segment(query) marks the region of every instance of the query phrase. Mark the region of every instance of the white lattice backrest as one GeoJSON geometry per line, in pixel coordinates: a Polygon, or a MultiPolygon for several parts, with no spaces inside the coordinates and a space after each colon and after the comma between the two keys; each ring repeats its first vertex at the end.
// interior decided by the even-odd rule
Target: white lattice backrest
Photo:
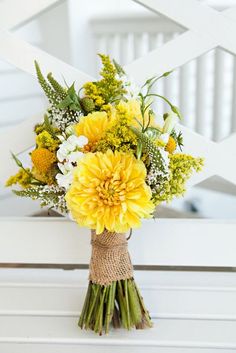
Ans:
{"type": "MultiPolygon", "coordinates": [[[[236,29],[236,8],[228,9],[222,13],[202,4],[196,0],[180,0],[175,2],[166,0],[143,0],[137,2],[153,11],[165,15],[172,20],[189,29],[160,48],[133,62],[125,67],[128,74],[135,78],[138,82],[142,82],[147,78],[178,67],[215,47],[220,46],[236,55],[236,43],[233,35],[236,29]]],[[[18,68],[34,75],[33,60],[37,58],[46,72],[53,70],[56,76],[60,78],[62,73],[68,82],[77,81],[79,85],[92,78],[78,70],[9,33],[7,29],[20,25],[48,7],[53,5],[58,1],[48,0],[41,0],[36,3],[23,0],[20,7],[18,1],[11,0],[11,8],[20,10],[14,16],[9,9],[9,1],[2,1],[0,7],[0,23],[2,24],[0,34],[0,56],[18,68]],[[27,12],[22,10],[26,8],[27,12]]],[[[235,159],[236,136],[234,135],[219,144],[213,143],[185,128],[184,134],[186,149],[196,155],[205,155],[205,167],[203,172],[197,175],[191,183],[193,185],[214,175],[220,176],[232,183],[236,183],[236,169],[231,161],[235,159]]],[[[21,152],[33,145],[32,125],[38,120],[38,116],[32,117],[28,121],[4,134],[0,139],[1,143],[0,158],[4,166],[0,171],[0,179],[4,180],[13,171],[13,164],[10,160],[9,155],[10,150],[21,152]]]]}

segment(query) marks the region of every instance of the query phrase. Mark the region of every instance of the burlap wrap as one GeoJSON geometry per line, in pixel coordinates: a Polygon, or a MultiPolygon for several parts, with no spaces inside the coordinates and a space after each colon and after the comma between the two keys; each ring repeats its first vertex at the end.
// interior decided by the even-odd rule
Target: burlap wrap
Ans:
{"type": "Polygon", "coordinates": [[[128,246],[125,233],[120,233],[110,232],[106,230],[102,233],[98,235],[92,229],[91,233],[92,255],[91,255],[89,279],[94,283],[102,285],[108,285],[115,281],[123,279],[127,279],[133,277],[133,268],[128,251],[128,246]]]}

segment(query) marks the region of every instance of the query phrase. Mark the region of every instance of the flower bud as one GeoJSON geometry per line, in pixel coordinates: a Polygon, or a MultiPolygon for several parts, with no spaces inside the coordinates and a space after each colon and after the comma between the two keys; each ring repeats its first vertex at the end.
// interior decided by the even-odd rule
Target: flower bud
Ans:
{"type": "Polygon", "coordinates": [[[171,134],[171,133],[173,130],[179,119],[177,115],[175,113],[171,112],[170,112],[165,120],[164,125],[162,131],[164,133],[166,133],[171,134]]]}

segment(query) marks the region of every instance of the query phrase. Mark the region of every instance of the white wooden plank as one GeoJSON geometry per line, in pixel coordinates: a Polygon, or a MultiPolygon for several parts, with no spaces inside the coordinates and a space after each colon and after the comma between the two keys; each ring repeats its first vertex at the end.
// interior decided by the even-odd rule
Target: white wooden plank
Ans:
{"type": "Polygon", "coordinates": [[[93,33],[98,34],[112,34],[116,33],[121,34],[125,34],[131,32],[134,34],[138,33],[141,34],[144,32],[153,33],[151,34],[162,33],[170,33],[182,30],[182,27],[157,15],[153,16],[150,12],[150,15],[141,16],[141,17],[134,14],[130,17],[126,16],[122,18],[118,17],[115,18],[101,17],[90,20],[90,25],[93,33]]]}
{"type": "Polygon", "coordinates": [[[202,156],[204,159],[204,167],[202,173],[194,174],[188,183],[188,185],[195,185],[208,178],[214,175],[220,176],[233,184],[236,184],[236,170],[232,162],[236,157],[236,152],[234,147],[236,136],[236,134],[231,135],[230,137],[224,140],[220,143],[215,143],[198,134],[191,131],[185,127],[181,126],[181,131],[183,132],[184,140],[184,151],[195,156],[202,156]]]}
{"type": "Polygon", "coordinates": [[[4,0],[0,2],[0,24],[1,29],[7,29],[14,28],[25,23],[27,21],[29,21],[33,17],[40,14],[43,11],[54,5],[60,1],[56,0],[39,0],[35,1],[27,0],[21,0],[20,2],[17,0],[4,0]],[[11,9],[11,11],[8,10],[11,9]]]}
{"type": "MultiPolygon", "coordinates": [[[[30,343],[23,344],[11,343],[9,344],[1,344],[0,348],[2,349],[4,353],[12,353],[13,350],[16,353],[46,353],[65,353],[65,345],[38,344],[28,344],[30,343]]],[[[210,349],[183,347],[158,347],[158,353],[215,353],[215,349],[208,348],[210,349]]],[[[121,349],[119,346],[97,347],[87,347],[83,344],[83,353],[110,353],[111,351],[115,353],[120,353],[121,349]]],[[[78,353],[78,345],[66,345],[66,353],[78,353]]],[[[145,349],[145,353],[157,353],[157,347],[149,347],[145,349]]],[[[217,353],[235,353],[235,350],[227,349],[217,349],[217,353]]],[[[143,353],[144,349],[143,347],[135,347],[134,350],[135,353],[143,353]]],[[[122,348],[122,353],[129,353],[134,352],[129,348],[122,348]]],[[[80,346],[80,352],[82,352],[80,346]]]]}
{"type": "Polygon", "coordinates": [[[70,84],[75,81],[77,85],[81,86],[85,82],[91,80],[90,76],[84,73],[49,54],[37,48],[7,32],[3,31],[0,31],[0,57],[1,57],[17,67],[18,68],[35,76],[36,76],[34,65],[34,61],[36,58],[43,68],[45,72],[51,72],[53,68],[54,75],[58,78],[59,81],[63,82],[63,76],[69,85],[70,84]]]}
{"type": "MultiPolygon", "coordinates": [[[[32,116],[41,111],[46,110],[47,106],[46,102],[45,97],[39,94],[27,94],[25,95],[14,96],[11,98],[0,100],[0,128],[9,128],[13,125],[19,125],[25,120],[27,116],[32,116]]],[[[9,155],[10,150],[6,151],[9,155]]],[[[37,121],[40,122],[41,118],[37,121]]],[[[19,151],[14,151],[17,153],[19,151]]]]}
{"type": "MultiPolygon", "coordinates": [[[[235,273],[205,272],[145,271],[141,271],[135,270],[135,277],[144,298],[146,304],[153,318],[209,320],[231,320],[236,322],[236,304],[235,300],[236,290],[235,273]]],[[[88,279],[88,270],[76,270],[70,271],[43,269],[23,269],[1,269],[0,278],[0,316],[69,316],[78,317],[81,311],[87,287],[88,279]]]]}
{"type": "Polygon", "coordinates": [[[208,67],[207,66],[207,58],[205,54],[197,59],[196,66],[196,116],[195,127],[197,132],[201,134],[206,135],[206,108],[207,96],[206,92],[207,74],[208,67]]]}
{"type": "MultiPolygon", "coordinates": [[[[129,247],[132,258],[134,264],[145,265],[213,266],[232,267],[236,266],[235,250],[236,240],[235,236],[236,226],[235,221],[205,220],[182,219],[176,220],[172,219],[161,219],[157,220],[144,221],[143,226],[135,231],[129,243],[129,247]],[[214,245],[214,252],[210,250],[214,245]],[[143,249],[142,253],[139,249],[143,249]]],[[[2,263],[18,263],[79,264],[88,264],[90,255],[90,238],[88,229],[80,228],[74,223],[65,219],[43,218],[34,219],[30,218],[20,219],[15,218],[11,219],[1,219],[0,252],[0,258],[2,263]]]]}
{"type": "Polygon", "coordinates": [[[64,345],[73,344],[79,346],[91,347],[90,349],[101,347],[105,349],[118,346],[121,349],[136,349],[139,347],[145,348],[148,352],[149,347],[167,347],[204,348],[221,349],[225,348],[232,349],[236,349],[236,342],[235,333],[236,323],[232,322],[191,320],[174,320],[168,319],[154,320],[154,325],[153,329],[147,330],[134,330],[130,331],[120,330],[116,331],[112,330],[108,336],[105,335],[100,337],[91,332],[79,330],[77,326],[77,318],[72,317],[39,317],[34,317],[0,317],[0,324],[1,328],[0,339],[0,343],[17,343],[60,344],[64,345]]]}
{"type": "Polygon", "coordinates": [[[204,38],[200,38],[197,34],[189,31],[179,35],[179,36],[172,40],[169,41],[160,48],[156,49],[144,56],[127,65],[125,65],[124,69],[130,76],[135,77],[135,79],[139,84],[145,81],[147,77],[151,77],[162,73],[168,71],[172,70],[183,65],[189,61],[201,55],[209,50],[215,46],[215,43],[210,46],[209,41],[204,38]],[[180,48],[188,48],[188,50],[180,50],[180,48]]]}
{"type": "Polygon", "coordinates": [[[236,132],[236,57],[234,57],[233,66],[233,82],[232,95],[232,99],[231,116],[231,132],[236,132]]]}
{"type": "Polygon", "coordinates": [[[224,88],[223,90],[224,84],[224,54],[221,49],[216,49],[215,56],[215,63],[214,84],[214,92],[213,113],[213,123],[212,121],[213,129],[213,140],[216,141],[220,141],[222,137],[223,108],[223,104],[222,97],[224,94],[224,88]]]}
{"type": "Polygon", "coordinates": [[[236,30],[236,23],[228,20],[224,13],[218,11],[196,0],[183,0],[174,2],[170,0],[138,0],[137,2],[150,9],[150,10],[161,14],[180,24],[186,28],[196,33],[201,37],[207,37],[210,43],[211,40],[215,42],[215,46],[218,45],[223,48],[236,55],[236,45],[234,37],[234,34],[236,30]]]}
{"type": "MultiPolygon", "coordinates": [[[[128,73],[141,83],[148,77],[151,77],[173,69],[178,67],[216,47],[219,43],[208,36],[202,35],[200,36],[193,31],[186,31],[173,40],[167,43],[162,47],[154,51],[126,66],[125,69],[128,73]]],[[[236,19],[236,8],[235,7],[223,11],[222,13],[225,17],[235,21],[236,19]]],[[[154,8],[157,4],[154,0],[151,4],[154,8]]],[[[181,10],[183,6],[179,6],[181,10]]],[[[176,2],[175,5],[180,3],[176,2]]]]}
{"type": "Polygon", "coordinates": [[[1,101],[13,97],[30,94],[43,94],[41,87],[39,85],[33,77],[24,73],[20,71],[18,71],[14,73],[9,73],[1,74],[1,84],[3,88],[5,89],[1,91],[0,100],[1,101]]]}
{"type": "Polygon", "coordinates": [[[26,150],[31,146],[35,145],[35,136],[33,131],[35,124],[41,121],[43,116],[43,111],[42,114],[34,115],[29,119],[19,124],[12,128],[7,129],[0,133],[1,144],[5,147],[0,149],[0,156],[1,164],[5,167],[0,169],[0,180],[3,184],[10,175],[15,173],[16,167],[15,163],[11,157],[10,159],[10,152],[13,151],[16,153],[20,153],[26,150]],[[19,131],[21,131],[22,139],[18,138],[19,134],[19,131]]]}

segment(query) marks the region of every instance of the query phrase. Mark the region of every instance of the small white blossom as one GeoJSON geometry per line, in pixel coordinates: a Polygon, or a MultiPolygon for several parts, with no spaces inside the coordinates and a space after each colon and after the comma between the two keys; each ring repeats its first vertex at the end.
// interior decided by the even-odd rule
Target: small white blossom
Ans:
{"type": "Polygon", "coordinates": [[[72,171],[70,172],[66,173],[68,174],[63,174],[59,173],[56,175],[56,179],[58,184],[60,187],[64,187],[67,190],[71,184],[73,180],[73,175],[72,171]]]}
{"type": "Polygon", "coordinates": [[[161,134],[159,138],[160,140],[166,144],[168,143],[169,137],[170,136],[169,133],[163,133],[165,134],[161,134]]]}
{"type": "Polygon", "coordinates": [[[64,140],[60,146],[60,147],[57,152],[57,157],[60,162],[62,162],[65,160],[69,161],[69,157],[72,152],[74,152],[78,151],[79,148],[81,148],[88,143],[88,139],[84,136],[80,136],[78,137],[74,135],[72,135],[66,140],[64,140]]]}
{"type": "Polygon", "coordinates": [[[77,161],[83,157],[83,153],[81,150],[82,147],[88,143],[88,139],[84,136],[78,136],[72,135],[65,139],[64,139],[59,148],[57,152],[57,157],[59,161],[58,166],[61,172],[56,175],[56,179],[59,186],[63,187],[66,189],[68,189],[72,182],[73,178],[73,170],[75,166],[77,161]]]}

